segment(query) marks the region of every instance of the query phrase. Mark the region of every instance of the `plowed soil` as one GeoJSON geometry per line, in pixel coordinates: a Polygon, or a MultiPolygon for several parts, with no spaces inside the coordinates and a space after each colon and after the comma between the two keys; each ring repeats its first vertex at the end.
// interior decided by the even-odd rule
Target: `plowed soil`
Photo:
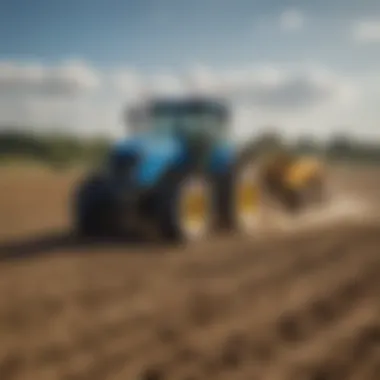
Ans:
{"type": "MultiPolygon", "coordinates": [[[[77,242],[68,236],[68,200],[75,173],[56,174],[37,170],[2,170],[0,184],[0,380],[7,380],[208,380],[215,379],[244,380],[266,379],[271,380],[380,380],[380,224],[376,217],[380,208],[380,169],[340,168],[333,171],[336,191],[345,189],[346,202],[341,204],[339,213],[334,207],[319,212],[316,218],[311,215],[297,221],[299,228],[277,231],[271,229],[259,231],[251,238],[221,236],[196,246],[180,247],[156,246],[152,243],[102,242],[77,242]]],[[[341,201],[343,196],[335,195],[336,202],[341,201]]]]}

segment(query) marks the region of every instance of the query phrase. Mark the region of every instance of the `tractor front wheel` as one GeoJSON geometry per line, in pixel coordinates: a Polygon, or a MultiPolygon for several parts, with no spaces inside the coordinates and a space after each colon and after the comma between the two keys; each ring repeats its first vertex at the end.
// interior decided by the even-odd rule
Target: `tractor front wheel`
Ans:
{"type": "Polygon", "coordinates": [[[88,211],[77,217],[76,221],[75,226],[76,235],[83,237],[98,237],[107,235],[111,231],[106,227],[109,227],[106,222],[107,216],[104,209],[100,207],[94,207],[93,209],[88,211]]]}
{"type": "Polygon", "coordinates": [[[101,176],[94,174],[85,179],[78,187],[74,195],[73,204],[73,216],[74,231],[75,235],[83,237],[96,237],[108,234],[110,232],[112,221],[110,213],[111,209],[109,202],[105,202],[100,200],[105,188],[105,181],[101,176]]]}
{"type": "Polygon", "coordinates": [[[225,230],[232,230],[246,234],[251,234],[258,225],[263,211],[263,199],[258,172],[248,163],[243,163],[230,171],[226,177],[220,179],[217,184],[217,192],[219,220],[219,226],[225,230]]]}

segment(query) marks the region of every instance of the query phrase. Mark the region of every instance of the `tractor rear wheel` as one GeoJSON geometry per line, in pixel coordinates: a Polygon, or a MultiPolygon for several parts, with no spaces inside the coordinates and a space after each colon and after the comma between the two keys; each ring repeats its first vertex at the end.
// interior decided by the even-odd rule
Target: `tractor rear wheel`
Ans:
{"type": "Polygon", "coordinates": [[[214,222],[214,212],[213,195],[210,181],[204,175],[198,174],[190,174],[174,176],[157,192],[155,200],[158,226],[164,238],[171,240],[183,242],[190,241],[197,241],[206,238],[211,233],[214,222]]]}

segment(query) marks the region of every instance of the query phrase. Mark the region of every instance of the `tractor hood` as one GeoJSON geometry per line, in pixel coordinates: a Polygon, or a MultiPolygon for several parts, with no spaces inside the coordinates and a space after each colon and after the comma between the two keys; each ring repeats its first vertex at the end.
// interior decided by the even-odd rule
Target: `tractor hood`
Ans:
{"type": "Polygon", "coordinates": [[[162,138],[147,136],[141,136],[122,141],[116,144],[111,151],[111,159],[117,160],[130,159],[136,161],[131,170],[131,179],[133,183],[139,187],[149,187],[155,184],[167,168],[180,163],[185,157],[184,150],[181,142],[177,139],[166,136],[162,138]]]}

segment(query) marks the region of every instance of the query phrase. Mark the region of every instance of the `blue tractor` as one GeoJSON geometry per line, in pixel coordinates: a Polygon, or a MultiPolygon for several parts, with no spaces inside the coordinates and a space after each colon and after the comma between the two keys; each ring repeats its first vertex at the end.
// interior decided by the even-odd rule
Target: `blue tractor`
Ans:
{"type": "Polygon", "coordinates": [[[241,150],[228,140],[228,127],[231,115],[227,104],[217,99],[188,97],[181,99],[171,99],[163,98],[147,101],[139,108],[128,109],[128,124],[132,127],[131,136],[115,144],[111,149],[103,166],[85,178],[78,188],[74,200],[74,213],[75,225],[78,233],[86,235],[116,234],[143,233],[158,233],[162,238],[180,241],[198,240],[206,237],[218,229],[232,229],[248,232],[256,220],[257,214],[257,185],[248,160],[242,158],[241,150]]]}

